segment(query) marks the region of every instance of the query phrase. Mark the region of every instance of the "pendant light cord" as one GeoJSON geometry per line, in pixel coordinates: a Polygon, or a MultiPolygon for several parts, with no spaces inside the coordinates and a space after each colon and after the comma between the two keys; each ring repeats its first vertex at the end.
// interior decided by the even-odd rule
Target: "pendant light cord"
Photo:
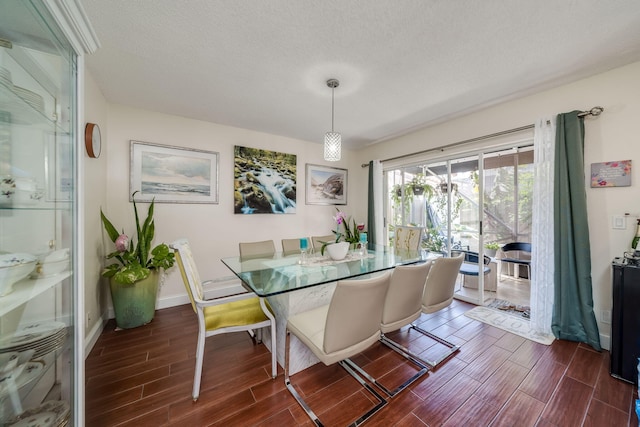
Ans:
{"type": "Polygon", "coordinates": [[[331,129],[333,134],[334,130],[334,97],[335,87],[332,87],[332,127],[331,129]]]}

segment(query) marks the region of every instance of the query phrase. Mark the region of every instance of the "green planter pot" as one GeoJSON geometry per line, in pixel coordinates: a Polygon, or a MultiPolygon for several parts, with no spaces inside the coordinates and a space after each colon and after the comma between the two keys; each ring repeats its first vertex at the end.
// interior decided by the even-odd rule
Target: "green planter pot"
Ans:
{"type": "Polygon", "coordinates": [[[118,283],[110,277],[110,287],[116,322],[118,328],[127,329],[138,327],[148,323],[152,320],[155,314],[155,309],[160,273],[156,270],[152,270],[150,275],[146,278],[131,285],[118,283]]]}

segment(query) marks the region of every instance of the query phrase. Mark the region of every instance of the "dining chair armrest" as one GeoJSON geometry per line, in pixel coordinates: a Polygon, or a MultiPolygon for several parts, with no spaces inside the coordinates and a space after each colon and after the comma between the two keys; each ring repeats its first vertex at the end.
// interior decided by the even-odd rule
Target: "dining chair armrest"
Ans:
{"type": "Polygon", "coordinates": [[[246,299],[257,297],[256,293],[250,292],[245,292],[245,293],[233,295],[211,299],[204,300],[197,298],[195,300],[196,305],[199,307],[205,307],[212,306],[229,303],[246,299]]]}
{"type": "Polygon", "coordinates": [[[247,293],[248,291],[242,284],[239,279],[231,278],[224,278],[226,279],[207,280],[202,282],[202,286],[205,298],[203,299],[207,300],[239,294],[247,293]]]}

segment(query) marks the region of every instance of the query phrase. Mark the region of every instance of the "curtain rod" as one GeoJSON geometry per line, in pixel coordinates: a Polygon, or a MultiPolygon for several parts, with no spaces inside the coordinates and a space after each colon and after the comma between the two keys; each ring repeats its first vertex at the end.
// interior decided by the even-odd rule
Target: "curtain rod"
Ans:
{"type": "MultiPolygon", "coordinates": [[[[382,162],[390,161],[436,151],[441,151],[458,146],[480,141],[492,138],[506,135],[534,128],[533,124],[498,132],[457,142],[443,146],[424,150],[412,153],[385,159],[382,162]]],[[[599,105],[588,110],[582,111],[578,114],[579,117],[592,116],[599,116],[605,109],[599,105]]],[[[364,163],[360,166],[364,168],[369,166],[369,163],[364,163]]]]}

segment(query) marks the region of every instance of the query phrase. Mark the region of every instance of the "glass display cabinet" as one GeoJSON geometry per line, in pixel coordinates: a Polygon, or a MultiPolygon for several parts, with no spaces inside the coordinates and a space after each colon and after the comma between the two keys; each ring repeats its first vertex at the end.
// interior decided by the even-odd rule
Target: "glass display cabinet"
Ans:
{"type": "Polygon", "coordinates": [[[0,386],[0,425],[82,425],[82,404],[78,398],[82,377],[82,360],[78,357],[84,331],[78,315],[82,302],[78,295],[78,267],[81,250],[78,215],[79,197],[77,182],[78,160],[78,61],[80,57],[64,24],[67,20],[59,12],[60,5],[71,3],[70,11],[78,11],[76,2],[19,1],[0,0],[0,386]]]}

